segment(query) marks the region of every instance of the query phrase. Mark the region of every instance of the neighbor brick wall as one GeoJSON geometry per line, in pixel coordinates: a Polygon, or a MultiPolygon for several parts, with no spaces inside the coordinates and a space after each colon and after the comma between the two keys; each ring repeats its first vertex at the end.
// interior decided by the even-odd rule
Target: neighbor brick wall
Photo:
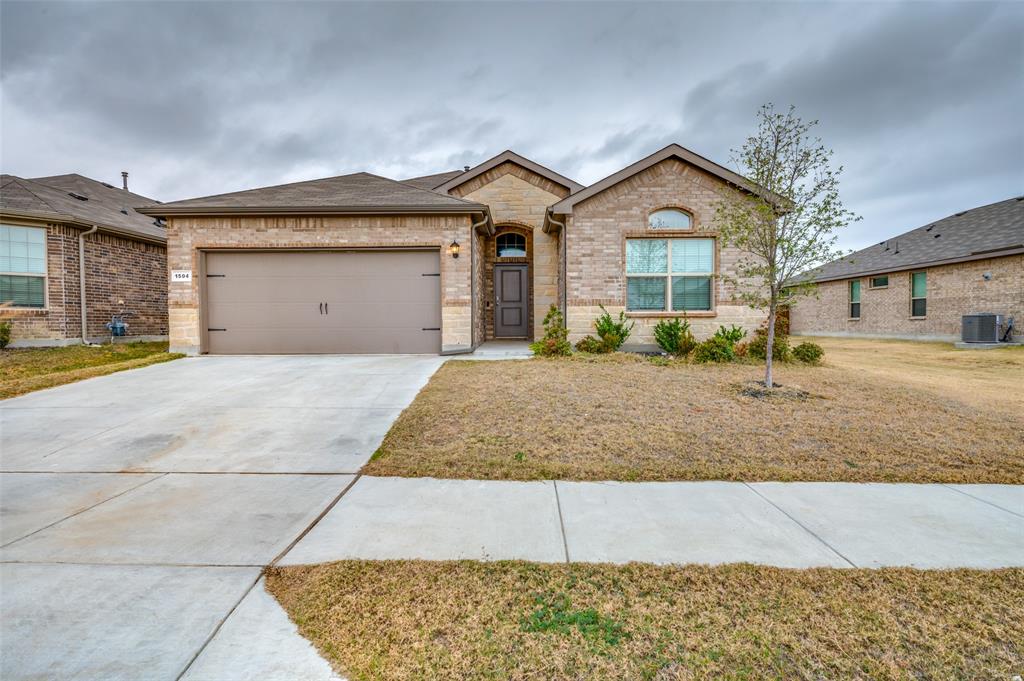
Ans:
{"type": "MultiPolygon", "coordinates": [[[[118,308],[117,301],[123,299],[127,308],[137,314],[129,317],[129,336],[167,336],[167,273],[165,248],[161,245],[143,243],[103,233],[97,233],[86,237],[86,292],[88,303],[89,338],[100,341],[110,335],[105,325],[118,308]]],[[[9,310],[12,320],[12,344],[60,344],[77,342],[81,336],[78,236],[83,229],[66,225],[18,222],[27,226],[38,226],[47,228],[47,306],[41,310],[9,310]]]]}
{"type": "MultiPolygon", "coordinates": [[[[531,289],[530,327],[535,338],[543,335],[542,322],[549,305],[558,302],[558,235],[544,233],[542,229],[547,208],[569,194],[568,189],[514,163],[506,162],[451,190],[452,195],[488,205],[499,233],[507,226],[518,228],[521,233],[530,235],[528,241],[531,289]]],[[[491,238],[485,247],[489,260],[485,259],[484,284],[484,329],[486,338],[492,338],[494,329],[493,318],[494,294],[493,288],[494,242],[491,238]]]]}
{"type": "Polygon", "coordinates": [[[889,273],[888,288],[870,289],[868,277],[861,278],[861,316],[859,320],[849,320],[848,290],[850,279],[819,284],[814,295],[799,299],[791,307],[791,333],[808,335],[870,336],[960,340],[961,315],[988,312],[1013,316],[1018,326],[1014,339],[1024,338],[1024,254],[927,268],[927,316],[923,319],[910,318],[910,271],[889,273]],[[992,280],[986,281],[982,276],[991,272],[992,280]]]}
{"type": "MultiPolygon", "coordinates": [[[[702,170],[676,159],[667,159],[576,205],[567,220],[567,325],[573,342],[593,331],[593,321],[603,304],[613,316],[625,309],[626,287],[625,264],[625,242],[627,237],[656,236],[668,238],[683,236],[704,236],[716,238],[717,274],[736,278],[737,264],[744,256],[734,249],[722,247],[713,226],[716,203],[727,193],[736,191],[720,179],[702,170]],[[667,207],[683,208],[693,216],[692,230],[686,231],[649,230],[647,223],[649,212],[667,207]]],[[[766,319],[766,311],[753,309],[736,299],[734,286],[718,278],[713,284],[714,311],[688,313],[695,336],[699,339],[709,336],[721,325],[738,324],[751,331],[766,319]]],[[[627,313],[636,324],[628,345],[654,345],[653,329],[659,320],[684,315],[668,313],[627,313]]]]}
{"type": "Polygon", "coordinates": [[[468,215],[454,216],[307,216],[285,217],[174,217],[168,218],[168,267],[173,270],[193,270],[193,281],[189,284],[171,284],[169,296],[171,346],[173,350],[194,354],[199,352],[202,340],[199,297],[200,275],[200,254],[203,249],[230,248],[302,248],[359,247],[376,248],[435,247],[441,250],[442,348],[446,350],[470,346],[472,342],[471,273],[472,258],[469,253],[471,219],[468,215]],[[463,245],[459,258],[451,258],[446,251],[453,239],[463,245]]]}

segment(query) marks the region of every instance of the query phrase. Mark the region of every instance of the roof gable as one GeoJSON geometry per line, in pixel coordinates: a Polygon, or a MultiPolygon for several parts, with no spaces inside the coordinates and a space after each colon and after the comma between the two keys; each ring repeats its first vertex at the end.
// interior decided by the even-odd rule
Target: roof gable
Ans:
{"type": "Polygon", "coordinates": [[[38,219],[98,226],[107,231],[157,242],[166,242],[166,229],[155,224],[152,217],[140,213],[132,207],[141,203],[153,203],[154,200],[78,174],[63,175],[26,179],[11,175],[3,175],[0,212],[38,219]],[[71,193],[81,196],[84,200],[73,197],[71,193]]]}
{"type": "Polygon", "coordinates": [[[944,263],[981,259],[1024,252],[1024,197],[1019,197],[963,211],[883,241],[810,271],[799,279],[819,282],[912,269],[944,263]]]}
{"type": "Polygon", "coordinates": [[[677,144],[673,143],[654,153],[581,190],[574,193],[552,206],[552,214],[571,214],[574,206],[669,158],[675,158],[701,169],[744,191],[759,195],[774,203],[782,199],[740,175],[677,144]]]}
{"type": "Polygon", "coordinates": [[[484,210],[484,206],[369,173],[361,172],[347,175],[291,183],[177,201],[140,209],[149,214],[169,215],[283,212],[287,213],[378,212],[407,212],[411,211],[440,212],[450,211],[467,212],[484,210]]]}
{"type": "Polygon", "coordinates": [[[435,191],[447,193],[473,179],[505,163],[512,163],[520,166],[568,190],[570,194],[583,189],[582,185],[510,150],[506,150],[436,187],[435,191]]]}

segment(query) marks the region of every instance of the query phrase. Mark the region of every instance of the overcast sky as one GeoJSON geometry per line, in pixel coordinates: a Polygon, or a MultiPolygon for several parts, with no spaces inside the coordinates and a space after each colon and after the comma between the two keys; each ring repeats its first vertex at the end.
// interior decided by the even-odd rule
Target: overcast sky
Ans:
{"type": "Polygon", "coordinates": [[[1,1],[0,15],[0,168],[24,177],[75,172],[118,184],[122,168],[131,172],[131,190],[165,201],[365,170],[398,179],[474,165],[508,148],[587,185],[674,141],[727,166],[731,153],[753,129],[759,104],[796,105],[800,116],[821,121],[818,132],[845,170],[841,192],[846,205],[865,218],[842,235],[841,245],[855,249],[960,210],[1024,194],[1024,3],[660,3],[341,3],[148,2],[47,4],[1,1]]]}

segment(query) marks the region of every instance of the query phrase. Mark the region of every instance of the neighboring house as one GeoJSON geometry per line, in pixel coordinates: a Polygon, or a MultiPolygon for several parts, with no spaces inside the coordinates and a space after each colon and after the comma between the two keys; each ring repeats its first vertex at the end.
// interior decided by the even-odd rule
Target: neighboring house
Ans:
{"type": "Polygon", "coordinates": [[[12,322],[12,346],[61,345],[109,340],[110,334],[105,325],[119,312],[127,310],[128,336],[136,340],[167,338],[167,299],[166,232],[160,221],[135,211],[134,206],[154,203],[152,199],[76,174],[27,179],[6,174],[0,176],[0,302],[12,303],[3,312],[12,322]]]}
{"type": "Polygon", "coordinates": [[[1014,340],[1024,339],[1024,196],[964,211],[876,244],[812,271],[807,276],[817,284],[817,295],[800,298],[790,309],[791,333],[810,335],[883,337],[936,340],[959,340],[962,316],[977,313],[1000,314],[1015,317],[1014,340]]]}
{"type": "Polygon", "coordinates": [[[710,335],[720,324],[760,325],[766,315],[737,301],[722,275],[734,275],[739,253],[722,246],[712,224],[717,199],[735,191],[759,191],[744,178],[674,143],[587,188],[509,150],[473,168],[399,181],[362,173],[141,207],[140,212],[167,220],[168,234],[170,339],[173,350],[191,353],[465,353],[489,338],[534,339],[542,336],[544,315],[553,303],[564,310],[573,341],[590,332],[602,304],[614,315],[623,309],[636,324],[630,346],[653,346],[653,327],[660,318],[687,316],[699,337],[710,335]]]}

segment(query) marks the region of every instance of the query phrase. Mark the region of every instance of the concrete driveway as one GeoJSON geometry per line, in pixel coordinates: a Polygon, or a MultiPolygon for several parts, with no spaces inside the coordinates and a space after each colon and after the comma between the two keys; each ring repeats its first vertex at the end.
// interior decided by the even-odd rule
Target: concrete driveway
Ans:
{"type": "Polygon", "coordinates": [[[341,495],[399,414],[444,360],[436,357],[210,357],[186,359],[55,388],[0,403],[0,659],[0,677],[7,679],[237,679],[262,678],[329,679],[331,672],[257,583],[261,569],[286,552],[341,495]]]}

